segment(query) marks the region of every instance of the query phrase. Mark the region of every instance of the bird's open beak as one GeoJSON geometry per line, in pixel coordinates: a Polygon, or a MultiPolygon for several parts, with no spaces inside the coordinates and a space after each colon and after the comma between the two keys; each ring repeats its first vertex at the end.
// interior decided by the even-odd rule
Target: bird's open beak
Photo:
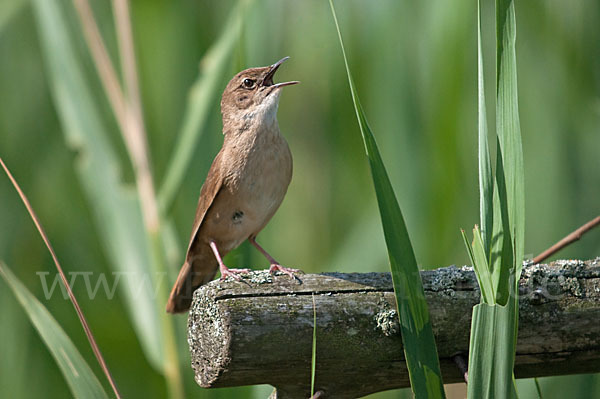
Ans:
{"type": "Polygon", "coordinates": [[[273,89],[296,84],[301,83],[298,81],[292,81],[284,82],[276,84],[273,83],[273,77],[275,73],[283,62],[290,58],[288,55],[271,66],[269,71],[263,80],[262,86],[269,86],[273,88],[273,89]]]}

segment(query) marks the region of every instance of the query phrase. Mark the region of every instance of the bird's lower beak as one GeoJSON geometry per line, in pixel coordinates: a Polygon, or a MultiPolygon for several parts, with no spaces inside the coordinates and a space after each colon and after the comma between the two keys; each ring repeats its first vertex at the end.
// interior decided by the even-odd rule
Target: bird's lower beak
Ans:
{"type": "Polygon", "coordinates": [[[262,86],[271,86],[273,89],[296,84],[301,83],[298,81],[292,81],[284,82],[276,84],[273,83],[273,77],[275,73],[283,62],[284,62],[291,57],[286,56],[271,66],[269,71],[263,80],[262,86]]]}

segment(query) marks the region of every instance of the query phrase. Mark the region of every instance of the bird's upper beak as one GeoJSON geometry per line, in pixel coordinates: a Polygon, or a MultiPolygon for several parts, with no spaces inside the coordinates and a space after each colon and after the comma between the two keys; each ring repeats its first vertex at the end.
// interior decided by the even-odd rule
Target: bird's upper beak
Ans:
{"type": "Polygon", "coordinates": [[[264,86],[271,86],[273,89],[296,84],[301,83],[298,81],[292,81],[284,82],[276,84],[273,83],[273,77],[276,72],[282,63],[291,57],[287,56],[270,66],[270,68],[261,85],[264,86]]]}

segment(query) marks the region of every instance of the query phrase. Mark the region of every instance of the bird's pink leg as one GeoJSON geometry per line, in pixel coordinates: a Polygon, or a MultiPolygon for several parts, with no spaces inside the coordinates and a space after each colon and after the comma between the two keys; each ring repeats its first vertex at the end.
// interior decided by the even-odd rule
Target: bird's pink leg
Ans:
{"type": "Polygon", "coordinates": [[[270,264],[269,272],[273,273],[277,271],[280,271],[288,275],[293,278],[295,278],[294,273],[301,273],[301,270],[297,269],[289,268],[284,267],[278,262],[264,249],[257,243],[255,237],[251,237],[247,240],[254,246],[267,258],[270,264]]]}
{"type": "Polygon", "coordinates": [[[241,279],[238,274],[247,273],[251,270],[247,269],[231,269],[226,266],[223,261],[221,257],[215,242],[212,239],[209,244],[213,252],[215,257],[218,261],[221,275],[220,279],[222,280],[229,276],[239,281],[241,279]]]}

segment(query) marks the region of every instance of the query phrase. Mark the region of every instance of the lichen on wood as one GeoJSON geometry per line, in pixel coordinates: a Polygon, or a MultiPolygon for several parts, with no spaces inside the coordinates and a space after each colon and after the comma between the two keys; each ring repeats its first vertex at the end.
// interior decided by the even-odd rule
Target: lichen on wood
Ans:
{"type": "MultiPolygon", "coordinates": [[[[316,387],[324,392],[324,397],[353,398],[384,390],[408,386],[409,381],[404,360],[391,279],[389,273],[327,273],[319,275],[302,275],[295,280],[283,275],[270,276],[263,271],[242,275],[242,281],[215,281],[196,290],[189,317],[188,330],[192,363],[198,384],[204,387],[222,387],[269,383],[278,388],[277,398],[309,398],[313,320],[313,293],[317,309],[317,356],[316,387]]],[[[515,370],[516,377],[527,377],[600,371],[600,258],[588,261],[558,261],[548,265],[525,264],[520,283],[520,318],[515,370]]],[[[451,266],[421,273],[430,312],[445,383],[462,381],[463,377],[454,364],[453,357],[468,350],[471,309],[479,300],[480,294],[472,268],[451,266]]]]}

